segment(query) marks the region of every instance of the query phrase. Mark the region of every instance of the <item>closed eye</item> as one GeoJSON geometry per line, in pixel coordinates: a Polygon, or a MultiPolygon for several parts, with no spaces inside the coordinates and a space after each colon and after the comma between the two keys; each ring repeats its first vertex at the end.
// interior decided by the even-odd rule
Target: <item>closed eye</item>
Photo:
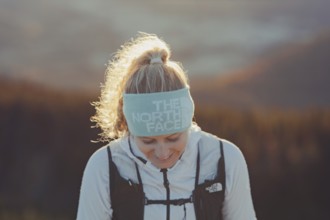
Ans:
{"type": "Polygon", "coordinates": [[[170,142],[174,142],[178,141],[181,135],[180,133],[179,135],[172,137],[172,136],[167,138],[168,141],[170,142]]]}
{"type": "Polygon", "coordinates": [[[155,140],[153,139],[145,139],[141,141],[145,144],[151,144],[155,143],[155,140]]]}

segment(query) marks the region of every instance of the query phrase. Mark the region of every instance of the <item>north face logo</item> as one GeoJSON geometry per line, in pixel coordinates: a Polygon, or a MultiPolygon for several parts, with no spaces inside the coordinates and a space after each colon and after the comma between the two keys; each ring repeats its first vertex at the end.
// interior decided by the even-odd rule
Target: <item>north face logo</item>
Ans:
{"type": "Polygon", "coordinates": [[[215,183],[210,186],[205,188],[205,190],[206,190],[210,193],[221,191],[222,191],[222,184],[220,183],[215,183]]]}

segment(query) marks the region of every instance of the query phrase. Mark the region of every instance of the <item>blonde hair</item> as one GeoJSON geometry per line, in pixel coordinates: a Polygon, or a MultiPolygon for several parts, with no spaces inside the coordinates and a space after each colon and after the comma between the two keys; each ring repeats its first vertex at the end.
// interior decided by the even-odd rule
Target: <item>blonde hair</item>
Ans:
{"type": "Polygon", "coordinates": [[[139,33],[136,38],[125,43],[115,54],[112,60],[110,60],[106,70],[106,75],[105,84],[102,86],[100,100],[93,103],[96,110],[96,115],[92,116],[91,121],[96,123],[96,127],[101,128],[100,141],[108,141],[123,136],[128,133],[128,129],[122,108],[123,104],[122,99],[122,93],[147,93],[168,91],[177,90],[189,86],[187,77],[180,63],[170,60],[170,48],[166,43],[155,35],[144,33],[139,33]]]}

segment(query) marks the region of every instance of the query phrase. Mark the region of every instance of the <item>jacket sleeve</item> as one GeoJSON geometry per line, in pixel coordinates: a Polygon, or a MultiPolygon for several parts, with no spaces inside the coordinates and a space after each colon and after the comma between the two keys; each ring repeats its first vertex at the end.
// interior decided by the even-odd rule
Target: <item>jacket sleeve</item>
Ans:
{"type": "Polygon", "coordinates": [[[78,204],[77,220],[110,220],[112,215],[112,211],[110,202],[109,187],[109,174],[108,161],[107,154],[105,148],[101,148],[92,155],[88,162],[84,171],[80,192],[79,205],[78,204]]]}
{"type": "Polygon", "coordinates": [[[250,186],[249,177],[247,166],[245,159],[241,151],[236,146],[229,142],[225,142],[224,150],[225,158],[226,181],[226,185],[225,198],[223,210],[224,220],[255,220],[256,218],[252,199],[250,186]]]}

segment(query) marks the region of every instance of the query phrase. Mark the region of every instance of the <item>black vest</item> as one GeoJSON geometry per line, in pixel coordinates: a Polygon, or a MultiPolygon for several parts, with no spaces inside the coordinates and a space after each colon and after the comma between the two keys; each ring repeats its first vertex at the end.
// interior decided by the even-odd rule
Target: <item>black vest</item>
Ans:
{"type": "MultiPolygon", "coordinates": [[[[199,146],[198,148],[196,172],[195,183],[195,187],[190,198],[177,199],[173,200],[151,200],[145,197],[141,176],[137,164],[135,163],[136,172],[138,177],[139,183],[134,183],[121,177],[115,164],[112,159],[110,147],[107,147],[109,159],[110,196],[113,213],[113,220],[128,220],[133,219],[140,220],[144,220],[144,206],[152,204],[162,204],[167,206],[167,220],[170,220],[170,205],[183,205],[190,202],[194,203],[195,214],[197,220],[222,220],[222,209],[226,185],[225,174],[225,165],[224,160],[223,145],[221,140],[219,140],[221,156],[218,163],[217,177],[213,180],[205,180],[203,184],[198,184],[200,167],[200,159],[199,146]]],[[[169,194],[169,188],[168,190],[169,183],[165,180],[164,185],[169,194]]],[[[161,170],[164,175],[164,179],[167,180],[167,173],[161,170]]]]}

